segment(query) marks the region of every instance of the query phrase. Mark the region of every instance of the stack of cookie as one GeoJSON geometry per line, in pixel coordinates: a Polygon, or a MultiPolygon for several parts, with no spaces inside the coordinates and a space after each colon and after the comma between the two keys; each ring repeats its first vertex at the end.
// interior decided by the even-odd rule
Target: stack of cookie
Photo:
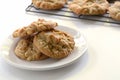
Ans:
{"type": "Polygon", "coordinates": [[[47,21],[43,19],[38,19],[38,21],[33,22],[29,25],[17,30],[13,32],[13,36],[14,38],[18,38],[19,36],[20,40],[18,42],[16,47],[15,48],[15,52],[16,56],[22,59],[30,61],[41,60],[49,58],[59,59],[67,57],[72,51],[74,48],[75,43],[73,37],[70,35],[66,33],[59,30],[57,30],[54,28],[58,26],[56,22],[48,21],[47,21]]]}

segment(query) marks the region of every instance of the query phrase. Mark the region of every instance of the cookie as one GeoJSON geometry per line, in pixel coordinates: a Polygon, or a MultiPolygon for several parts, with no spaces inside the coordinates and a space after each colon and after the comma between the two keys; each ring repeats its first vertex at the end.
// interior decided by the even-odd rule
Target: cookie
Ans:
{"type": "Polygon", "coordinates": [[[68,6],[70,10],[74,12],[75,14],[80,15],[100,15],[105,14],[109,6],[109,5],[108,1],[104,0],[72,0],[74,1],[70,2],[68,6]]]}
{"type": "Polygon", "coordinates": [[[120,22],[120,1],[116,1],[110,8],[109,6],[109,13],[110,17],[114,19],[115,20],[119,20],[120,22]]]}
{"type": "Polygon", "coordinates": [[[68,0],[32,0],[32,2],[34,6],[34,7],[46,10],[53,10],[60,9],[64,6],[67,1],[68,0]]]}
{"type": "Polygon", "coordinates": [[[20,39],[20,40],[17,45],[14,52],[15,52],[16,56],[20,58],[21,59],[29,61],[33,61],[46,59],[49,57],[45,55],[40,52],[33,44],[33,37],[31,37],[26,39],[24,38],[20,39]]]}
{"type": "Polygon", "coordinates": [[[52,58],[56,59],[60,59],[66,57],[73,51],[75,43],[73,37],[66,33],[58,30],[51,30],[49,31],[44,32],[46,31],[44,31],[39,33],[34,37],[33,44],[44,54],[52,58]]]}
{"type": "Polygon", "coordinates": [[[38,19],[38,21],[33,22],[29,25],[22,28],[18,29],[17,30],[13,32],[13,36],[14,38],[19,37],[25,37],[33,34],[34,33],[41,31],[50,30],[57,26],[57,23],[56,22],[48,21],[47,21],[43,19],[38,19]]]}

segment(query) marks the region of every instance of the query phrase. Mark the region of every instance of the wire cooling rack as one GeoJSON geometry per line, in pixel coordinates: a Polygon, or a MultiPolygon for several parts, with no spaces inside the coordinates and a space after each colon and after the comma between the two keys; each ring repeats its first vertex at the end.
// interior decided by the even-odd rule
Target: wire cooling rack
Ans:
{"type": "Polygon", "coordinates": [[[39,13],[44,14],[53,15],[61,17],[66,17],[80,19],[89,20],[94,21],[107,23],[116,24],[120,24],[120,21],[116,21],[109,17],[109,14],[107,13],[103,15],[95,16],[89,16],[77,15],[72,12],[69,10],[67,5],[65,5],[62,9],[58,10],[54,10],[50,11],[42,10],[34,7],[32,3],[26,8],[26,12],[39,13]]]}

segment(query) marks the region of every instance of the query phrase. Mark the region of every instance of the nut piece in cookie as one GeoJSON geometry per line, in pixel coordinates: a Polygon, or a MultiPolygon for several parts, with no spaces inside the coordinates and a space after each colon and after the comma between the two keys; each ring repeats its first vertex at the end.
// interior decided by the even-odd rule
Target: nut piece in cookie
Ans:
{"type": "Polygon", "coordinates": [[[45,32],[45,31],[39,33],[34,37],[33,44],[44,54],[52,58],[59,59],[66,57],[73,51],[75,43],[73,37],[66,33],[58,30],[52,30],[48,31],[45,32]]]}
{"type": "Polygon", "coordinates": [[[73,0],[73,1],[69,3],[69,9],[75,13],[79,15],[100,15],[105,14],[109,6],[109,3],[105,0],[73,0]]]}
{"type": "Polygon", "coordinates": [[[57,26],[57,23],[56,22],[48,21],[47,21],[43,19],[38,19],[38,21],[33,22],[29,25],[22,28],[18,29],[17,30],[13,32],[13,36],[14,38],[19,37],[25,37],[33,34],[37,32],[42,31],[50,30],[57,26]]]}
{"type": "Polygon", "coordinates": [[[110,8],[109,6],[109,13],[110,17],[111,17],[116,20],[119,20],[120,22],[120,1],[116,1],[110,8]]]}
{"type": "Polygon", "coordinates": [[[45,55],[40,52],[33,44],[33,37],[31,37],[26,39],[25,38],[20,40],[17,45],[15,49],[15,52],[16,56],[20,58],[21,59],[29,61],[33,61],[46,59],[49,57],[45,55]]]}
{"type": "Polygon", "coordinates": [[[32,0],[33,5],[37,8],[43,9],[46,10],[51,10],[60,9],[64,6],[67,1],[68,0],[32,0]]]}

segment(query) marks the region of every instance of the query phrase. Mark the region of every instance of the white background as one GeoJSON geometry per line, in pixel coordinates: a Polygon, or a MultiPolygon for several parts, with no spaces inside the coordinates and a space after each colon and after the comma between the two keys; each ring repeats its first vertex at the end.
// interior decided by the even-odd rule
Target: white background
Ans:
{"type": "Polygon", "coordinates": [[[31,2],[31,0],[2,0],[0,3],[0,47],[5,39],[16,29],[23,26],[28,24],[33,21],[37,20],[39,18],[43,18],[48,20],[52,20],[57,22],[61,25],[74,27],[79,29],[80,31],[85,37],[88,43],[88,49],[86,53],[79,59],[79,61],[71,65],[60,69],[48,71],[41,71],[43,72],[37,71],[31,71],[19,69],[9,65],[0,57],[0,80],[81,80],[120,80],[120,25],[112,25],[105,23],[101,23],[90,21],[74,19],[69,19],[51,16],[47,17],[49,16],[38,14],[40,15],[32,15],[26,14],[25,9],[31,2]]]}

